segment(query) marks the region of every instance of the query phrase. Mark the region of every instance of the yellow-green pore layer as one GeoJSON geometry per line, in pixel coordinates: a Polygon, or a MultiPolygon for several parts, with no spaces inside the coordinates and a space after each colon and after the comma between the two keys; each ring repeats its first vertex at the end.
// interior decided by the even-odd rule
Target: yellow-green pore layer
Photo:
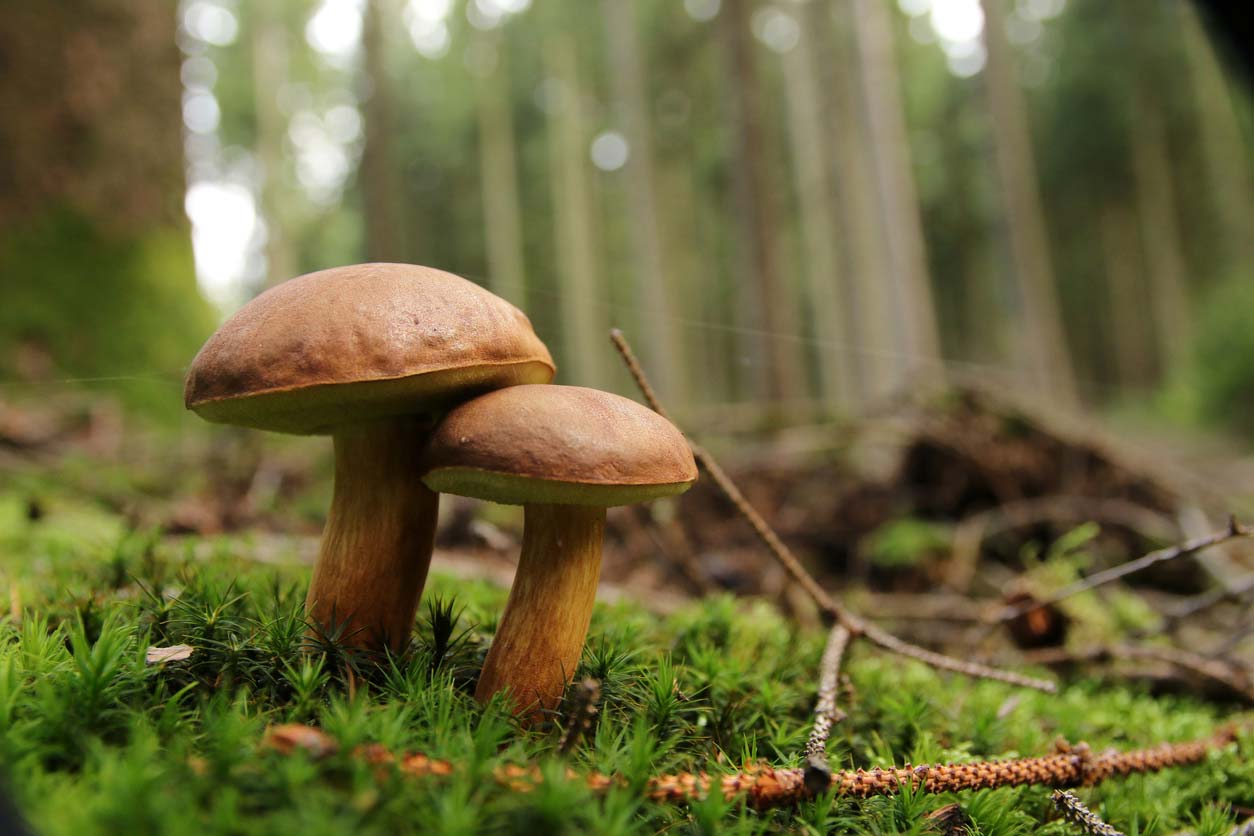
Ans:
{"type": "Polygon", "coordinates": [[[345,266],[304,275],[271,288],[244,306],[207,341],[192,363],[185,385],[185,404],[207,420],[289,433],[319,434],[349,423],[442,410],[452,403],[491,389],[525,383],[547,383],[555,372],[551,357],[524,314],[508,302],[456,275],[416,265],[383,263],[345,266]]]}
{"type": "Polygon", "coordinates": [[[658,484],[618,485],[568,482],[543,479],[462,467],[448,467],[430,471],[423,479],[428,488],[438,493],[446,493],[476,498],[503,504],[523,505],[530,504],[560,504],[610,507],[638,503],[682,493],[692,485],[691,481],[658,484]]]}
{"type": "Polygon", "coordinates": [[[689,443],[674,425],[645,406],[617,395],[583,387],[551,385],[522,385],[494,391],[456,407],[437,425],[423,458],[426,485],[437,492],[460,494],[508,504],[550,503],[606,506],[628,504],[683,492],[698,476],[689,443]]]}

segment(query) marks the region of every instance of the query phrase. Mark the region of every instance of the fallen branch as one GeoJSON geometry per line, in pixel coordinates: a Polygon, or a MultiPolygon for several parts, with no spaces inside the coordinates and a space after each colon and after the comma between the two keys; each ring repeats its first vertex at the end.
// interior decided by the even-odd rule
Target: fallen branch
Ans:
{"type": "Polygon", "coordinates": [[[1180,536],[1177,527],[1162,514],[1125,500],[1088,497],[1052,495],[1008,502],[976,513],[961,520],[954,530],[951,549],[952,555],[945,577],[946,586],[959,591],[967,591],[974,576],[982,546],[987,539],[1011,530],[1033,526],[1043,522],[1063,524],[1088,521],[1107,522],[1145,536],[1151,536],[1161,541],[1172,540],[1180,536]]]}
{"type": "Polygon", "coordinates": [[[1077,827],[1090,836],[1124,836],[1124,834],[1108,824],[1090,810],[1071,792],[1063,790],[1055,790],[1052,796],[1052,801],[1065,820],[1077,827]]]}
{"type": "MultiPolygon", "coordinates": [[[[949,670],[973,677],[1001,681],[1050,693],[1057,691],[1055,683],[950,657],[910,644],[867,622],[850,612],[824,590],[750,503],[705,448],[689,441],[694,457],[740,514],[746,520],[774,558],[827,615],[846,628],[854,637],[863,636],[885,649],[920,661],[939,669],[949,670]]],[[[671,420],[655,393],[633,352],[621,331],[612,329],[611,339],[649,406],[657,413],[671,420]]]]}
{"type": "MultiPolygon", "coordinates": [[[[1125,752],[1110,751],[1095,755],[1083,744],[1042,757],[993,761],[835,771],[827,788],[840,796],[863,797],[894,794],[907,787],[916,792],[937,793],[1027,785],[1063,788],[1094,785],[1112,777],[1148,772],[1200,762],[1213,750],[1235,741],[1235,729],[1230,727],[1209,738],[1125,752]]],[[[806,784],[804,769],[779,769],[763,764],[718,777],[704,772],[653,776],[643,785],[646,799],[660,803],[685,803],[700,800],[714,790],[730,801],[743,799],[750,808],[761,809],[792,806],[818,794],[806,784]]],[[[261,745],[285,755],[301,750],[316,760],[339,750],[335,739],[314,728],[292,724],[268,728],[261,745]]],[[[355,748],[354,755],[382,769],[391,767],[414,777],[439,777],[454,774],[459,768],[452,762],[412,753],[398,758],[378,743],[355,748]]],[[[546,780],[539,766],[506,765],[493,769],[492,778],[499,785],[521,794],[532,791],[546,780]]],[[[566,780],[581,781],[594,793],[628,785],[622,777],[593,772],[582,776],[568,767],[566,780]]]]}
{"type": "Polygon", "coordinates": [[[836,707],[836,695],[841,664],[843,656],[851,636],[850,632],[841,625],[837,624],[831,630],[820,664],[820,681],[814,715],[814,725],[803,753],[809,758],[825,756],[827,742],[833,725],[843,719],[843,713],[836,707]]]}
{"type": "Polygon", "coordinates": [[[1247,673],[1235,665],[1221,659],[1209,657],[1178,648],[1123,644],[1111,646],[1099,645],[1079,650],[1070,650],[1063,648],[1049,648],[1026,652],[1022,658],[1035,664],[1050,665],[1069,663],[1115,661],[1122,659],[1136,659],[1163,662],[1217,683],[1248,701],[1254,703],[1254,684],[1247,673]]]}
{"type": "Polygon", "coordinates": [[[599,711],[599,704],[601,696],[601,683],[596,679],[590,677],[584,679],[577,685],[572,698],[573,705],[569,711],[565,731],[559,743],[558,750],[562,755],[567,755],[574,749],[581,737],[589,731],[599,711]]]}
{"type": "Polygon", "coordinates": [[[1165,610],[1164,616],[1171,621],[1184,620],[1221,603],[1228,601],[1237,601],[1254,592],[1254,574],[1249,574],[1234,584],[1233,588],[1218,587],[1187,599],[1165,610]]]}
{"type": "Polygon", "coordinates": [[[1223,531],[1190,540],[1172,547],[1156,550],[1136,559],[1097,573],[1067,586],[1044,599],[1005,608],[998,616],[999,621],[1008,621],[1038,607],[1057,603],[1065,599],[1140,571],[1159,563],[1190,555],[1216,545],[1238,538],[1254,538],[1254,531],[1242,525],[1234,517],[1229,520],[1228,528],[1223,531]]]}

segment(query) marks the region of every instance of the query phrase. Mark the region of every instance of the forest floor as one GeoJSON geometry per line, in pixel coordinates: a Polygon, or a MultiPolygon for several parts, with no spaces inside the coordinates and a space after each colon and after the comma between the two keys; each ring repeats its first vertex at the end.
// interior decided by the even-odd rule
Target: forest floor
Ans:
{"type": "MultiPolygon", "coordinates": [[[[715,793],[686,804],[648,799],[646,782],[663,773],[731,773],[757,763],[798,768],[810,729],[826,632],[812,603],[796,592],[721,497],[704,485],[680,502],[612,514],[602,595],[577,677],[599,682],[598,713],[581,735],[569,735],[581,691],[547,725],[524,731],[497,705],[477,706],[470,695],[506,595],[519,524],[514,511],[446,501],[440,548],[408,653],[378,665],[329,644],[307,652],[301,606],[328,492],[328,457],[319,439],[261,446],[255,434],[178,435],[134,429],[106,408],[67,404],[0,409],[0,780],[39,833],[541,832],[920,833],[1067,833],[1045,786],[930,794],[909,789],[861,800],[828,793],[763,812],[715,793]],[[366,744],[451,762],[450,773],[416,777],[363,755],[366,744]],[[510,765],[540,772],[525,788],[493,778],[510,765]],[[606,790],[591,789],[585,774],[618,776],[606,790]],[[293,722],[322,730],[304,741],[290,738],[293,722]]],[[[826,749],[833,769],[1048,755],[1058,739],[1126,750],[1207,737],[1236,720],[1238,742],[1216,748],[1199,764],[1110,780],[1076,792],[1103,819],[1126,833],[1225,833],[1254,812],[1254,735],[1249,730],[1251,647],[1248,599],[1222,600],[1183,619],[1171,614],[1213,588],[1215,573],[1251,562],[1233,546],[1213,564],[1184,557],[1124,584],[1087,591],[1058,605],[1061,627],[1015,633],[988,619],[1009,588],[1041,598],[1084,575],[1185,536],[1186,520],[1214,512],[1208,498],[1092,444],[963,398],[893,428],[894,443],[856,448],[820,431],[777,436],[770,456],[738,459],[732,475],[829,590],[900,636],[966,659],[981,659],[1059,681],[1056,695],[944,673],[860,642],[847,654],[836,698],[843,713],[826,749]],[[1173,650],[1221,665],[1222,676],[1170,661],[1173,650]]]]}

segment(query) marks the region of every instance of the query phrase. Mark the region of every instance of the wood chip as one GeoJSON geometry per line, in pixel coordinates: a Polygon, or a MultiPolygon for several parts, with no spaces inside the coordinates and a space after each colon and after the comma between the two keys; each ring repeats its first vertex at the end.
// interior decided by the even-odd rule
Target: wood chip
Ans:
{"type": "Polygon", "coordinates": [[[153,646],[148,648],[146,654],[146,664],[155,665],[186,660],[191,657],[195,650],[192,646],[183,644],[164,647],[153,646]]]}

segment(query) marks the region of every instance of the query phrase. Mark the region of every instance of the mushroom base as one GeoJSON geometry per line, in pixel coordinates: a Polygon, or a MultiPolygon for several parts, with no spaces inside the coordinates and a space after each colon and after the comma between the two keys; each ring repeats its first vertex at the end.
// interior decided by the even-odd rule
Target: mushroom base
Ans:
{"type": "Polygon", "coordinates": [[[306,603],[307,615],[324,637],[335,637],[339,643],[371,650],[403,648],[410,636],[416,607],[427,575],[433,547],[439,496],[425,487],[418,477],[418,460],[428,438],[429,424],[416,419],[397,419],[356,425],[335,434],[335,482],[334,495],[306,603]]]}
{"type": "Polygon", "coordinates": [[[526,506],[524,536],[518,568],[508,601],[474,694],[483,703],[502,690],[509,692],[515,712],[534,722],[559,705],[565,688],[575,673],[590,622],[600,570],[605,511],[603,507],[532,504],[526,506]]]}

